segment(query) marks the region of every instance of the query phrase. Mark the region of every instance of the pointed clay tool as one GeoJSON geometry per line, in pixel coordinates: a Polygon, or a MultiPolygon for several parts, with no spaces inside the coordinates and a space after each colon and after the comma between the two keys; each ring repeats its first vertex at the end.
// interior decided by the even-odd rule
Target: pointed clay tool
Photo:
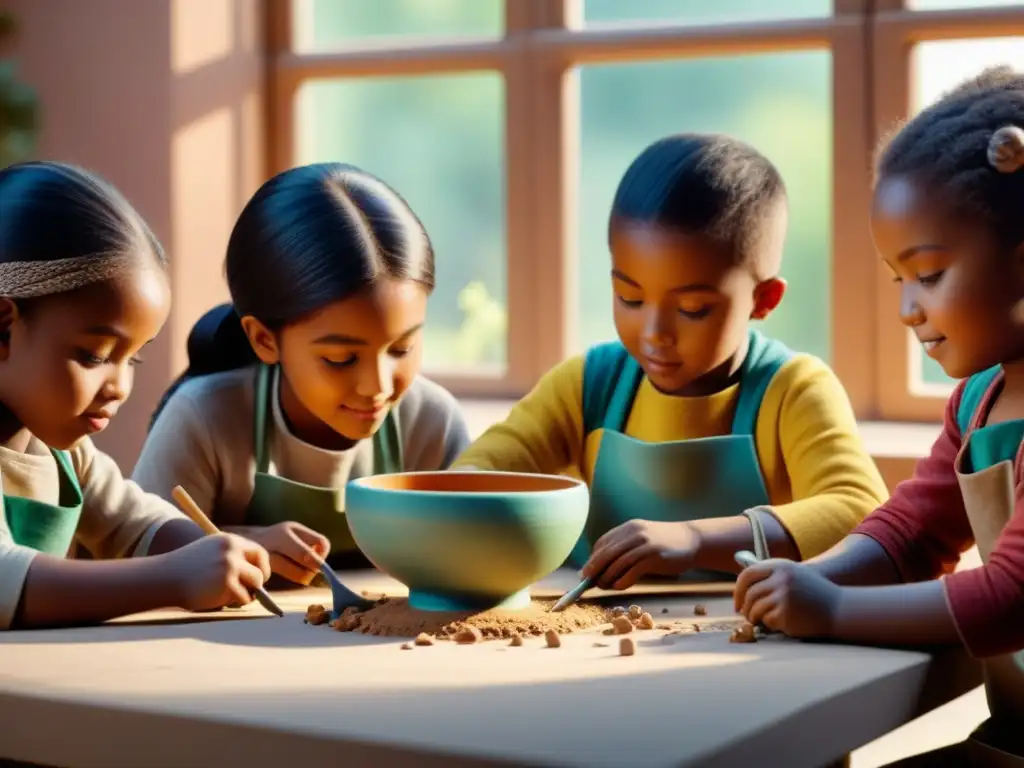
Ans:
{"type": "MultiPolygon", "coordinates": [[[[220,533],[219,529],[214,525],[182,486],[177,486],[171,491],[173,496],[187,516],[209,535],[214,535],[220,533]]],[[[284,612],[263,587],[258,587],[254,592],[254,596],[264,608],[279,617],[284,617],[284,612]]]]}
{"type": "Polygon", "coordinates": [[[550,610],[552,612],[559,612],[564,610],[579,600],[582,595],[593,586],[593,581],[589,578],[584,578],[577,586],[567,592],[554,604],[550,610]]]}

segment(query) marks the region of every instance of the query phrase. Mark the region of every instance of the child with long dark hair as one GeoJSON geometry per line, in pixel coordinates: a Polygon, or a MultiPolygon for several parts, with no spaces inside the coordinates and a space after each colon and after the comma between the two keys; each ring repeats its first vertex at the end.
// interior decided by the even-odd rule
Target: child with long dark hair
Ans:
{"type": "Polygon", "coordinates": [[[308,584],[317,570],[310,549],[337,567],[366,564],[351,538],[344,513],[344,488],[349,479],[386,472],[444,469],[469,442],[465,420],[453,395],[420,374],[427,302],[434,285],[434,252],[425,229],[403,199],[380,180],[350,165],[327,163],[293,168],[268,180],[245,206],[230,236],[225,270],[233,304],[215,308],[197,323],[189,339],[189,368],[163,400],[133,476],[145,488],[167,498],[175,485],[182,484],[223,529],[248,536],[269,549],[274,571],[292,582],[308,584]]]}

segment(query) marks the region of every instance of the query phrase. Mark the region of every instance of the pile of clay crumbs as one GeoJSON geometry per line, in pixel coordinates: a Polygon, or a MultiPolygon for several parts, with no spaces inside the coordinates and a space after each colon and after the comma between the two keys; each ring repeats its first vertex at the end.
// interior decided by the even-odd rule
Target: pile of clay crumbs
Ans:
{"type": "MultiPolygon", "coordinates": [[[[543,637],[547,648],[561,648],[560,635],[611,624],[603,630],[603,635],[621,635],[618,652],[623,656],[633,656],[638,648],[631,635],[635,630],[668,630],[661,640],[670,644],[678,637],[700,632],[731,632],[730,642],[757,642],[754,627],[739,618],[688,624],[684,622],[656,623],[651,614],[636,605],[607,609],[592,605],[576,604],[559,613],[550,613],[551,601],[533,601],[526,609],[511,611],[494,609],[481,612],[426,612],[410,607],[407,599],[380,597],[374,606],[364,611],[347,608],[337,620],[330,620],[330,612],[322,605],[310,605],[304,620],[311,625],[327,624],[338,631],[411,638],[415,640],[400,645],[403,650],[432,646],[437,641],[453,641],[459,644],[473,644],[488,639],[509,639],[511,648],[524,646],[524,636],[543,637]]],[[[699,604],[694,610],[695,615],[706,616],[706,609],[699,604]]],[[[595,642],[596,647],[607,647],[607,643],[595,642]]]]}
{"type": "Polygon", "coordinates": [[[382,597],[375,605],[364,611],[353,608],[346,609],[338,619],[330,622],[330,613],[321,605],[311,605],[306,614],[306,622],[310,624],[328,623],[338,631],[411,638],[423,635],[443,640],[453,640],[463,643],[475,642],[482,639],[509,639],[519,636],[541,636],[550,631],[560,635],[598,626],[608,621],[608,611],[598,606],[576,604],[559,613],[549,612],[554,601],[532,601],[529,606],[521,610],[453,611],[420,611],[410,606],[407,599],[382,597]]]}

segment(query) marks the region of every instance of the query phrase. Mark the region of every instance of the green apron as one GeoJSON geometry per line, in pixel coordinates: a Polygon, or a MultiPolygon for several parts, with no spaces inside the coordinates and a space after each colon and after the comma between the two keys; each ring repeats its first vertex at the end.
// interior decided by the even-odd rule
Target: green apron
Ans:
{"type": "Polygon", "coordinates": [[[58,467],[60,487],[58,505],[53,505],[31,499],[3,495],[3,512],[9,529],[15,543],[57,557],[66,557],[71,547],[79,523],[83,502],[83,495],[69,455],[64,451],[51,450],[58,467]]]}
{"type": "MultiPolygon", "coordinates": [[[[965,385],[957,417],[962,439],[961,449],[956,459],[955,468],[966,512],[981,559],[986,564],[998,537],[1015,512],[1020,462],[1024,451],[1024,421],[1013,421],[988,426],[984,423],[1000,369],[996,367],[972,376],[965,385]]],[[[958,764],[985,766],[1024,766],[1024,739],[1019,734],[1019,727],[1024,714],[1024,650],[982,660],[990,717],[965,743],[965,750],[970,759],[958,764]]]]}
{"type": "MultiPolygon", "coordinates": [[[[257,373],[254,415],[254,437],[256,464],[253,494],[245,513],[244,525],[271,526],[284,521],[294,521],[319,532],[329,539],[331,547],[327,560],[332,567],[339,568],[358,566],[363,568],[368,562],[360,553],[350,532],[344,510],[344,489],[325,488],[304,484],[268,473],[273,419],[273,367],[260,366],[257,373]]],[[[387,415],[381,427],[373,437],[374,458],[373,474],[388,474],[402,471],[401,447],[396,416],[393,409],[387,415]]]]}
{"type": "MultiPolygon", "coordinates": [[[[751,330],[747,355],[740,369],[738,400],[730,434],[705,438],[655,443],[642,441],[623,434],[643,375],[642,369],[619,343],[602,345],[588,351],[584,369],[584,434],[600,428],[603,432],[590,486],[591,504],[585,529],[568,562],[577,569],[585,563],[596,540],[607,531],[633,519],[660,521],[685,521],[734,516],[770,503],[753,438],[762,397],[776,372],[795,354],[782,344],[751,330]]],[[[721,580],[724,574],[692,571],[686,579],[721,580]]]]}

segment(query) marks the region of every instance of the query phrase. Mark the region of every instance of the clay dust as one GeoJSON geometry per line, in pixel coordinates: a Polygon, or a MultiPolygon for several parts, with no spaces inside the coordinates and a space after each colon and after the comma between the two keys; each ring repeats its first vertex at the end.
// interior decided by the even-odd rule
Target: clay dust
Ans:
{"type": "MultiPolygon", "coordinates": [[[[757,642],[756,635],[742,617],[713,619],[697,611],[700,619],[655,622],[651,614],[637,605],[607,609],[599,606],[577,603],[558,613],[549,612],[554,601],[535,600],[522,610],[491,610],[480,612],[431,612],[418,610],[410,606],[406,598],[380,597],[372,607],[364,611],[347,608],[337,620],[330,620],[330,613],[321,605],[310,605],[304,618],[311,626],[327,623],[337,631],[415,639],[413,643],[404,643],[401,649],[433,645],[436,640],[453,641],[458,644],[474,644],[485,640],[506,639],[511,647],[522,647],[524,637],[543,637],[548,648],[561,648],[560,635],[600,628],[604,635],[620,635],[619,651],[621,655],[634,655],[638,649],[632,633],[656,630],[663,631],[662,642],[671,644],[687,635],[710,632],[730,633],[730,642],[757,642]]],[[[607,644],[595,643],[601,648],[607,644]]]]}
{"type": "MultiPolygon", "coordinates": [[[[549,612],[554,601],[533,600],[528,607],[518,610],[493,609],[481,612],[467,611],[420,611],[410,606],[406,598],[385,598],[379,599],[373,607],[361,612],[348,608],[337,620],[329,622],[336,630],[346,632],[358,632],[371,635],[414,638],[421,635],[467,643],[488,639],[512,639],[518,636],[545,636],[550,632],[559,635],[594,628],[609,621],[609,613],[605,608],[577,603],[558,613],[549,612]]],[[[306,621],[310,624],[321,624],[329,621],[329,613],[322,606],[314,605],[307,610],[306,621]]]]}

